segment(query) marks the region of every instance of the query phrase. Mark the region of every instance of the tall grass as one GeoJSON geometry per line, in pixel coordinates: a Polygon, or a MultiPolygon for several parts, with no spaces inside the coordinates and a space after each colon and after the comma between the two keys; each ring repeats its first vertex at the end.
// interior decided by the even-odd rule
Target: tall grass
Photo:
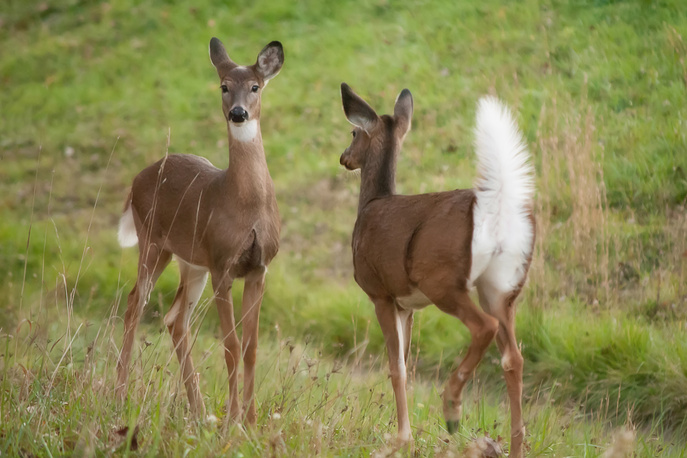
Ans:
{"type": "MultiPolygon", "coordinates": [[[[391,388],[382,370],[385,358],[368,354],[364,370],[349,362],[323,357],[321,348],[273,333],[263,341],[256,384],[259,416],[257,428],[245,430],[237,425],[196,422],[188,417],[186,400],[169,338],[159,326],[144,326],[140,347],[134,358],[128,401],[121,406],[114,402],[114,362],[118,353],[113,339],[119,332],[119,320],[113,315],[99,329],[76,328],[67,348],[49,341],[35,329],[17,329],[16,334],[3,336],[2,393],[0,397],[2,452],[8,455],[42,455],[69,454],[82,455],[121,454],[206,456],[226,453],[236,456],[364,456],[373,453],[387,457],[395,452],[391,438],[395,428],[395,409],[391,388]]],[[[412,453],[419,456],[457,456],[474,448],[473,441],[487,434],[500,442],[507,432],[505,392],[481,390],[476,382],[466,401],[467,416],[458,435],[448,436],[440,419],[439,386],[419,378],[411,380],[410,401],[415,440],[412,453]]],[[[525,402],[528,425],[528,449],[533,456],[597,456],[612,442],[612,431],[604,427],[609,411],[596,410],[594,421],[584,418],[589,406],[557,407],[551,403],[554,393],[541,393],[525,402]]],[[[223,401],[228,394],[224,364],[214,335],[200,334],[195,347],[201,373],[201,388],[210,411],[226,421],[223,401]]],[[[662,453],[666,456],[682,456],[679,449],[657,435],[639,435],[635,446],[639,453],[662,453]]],[[[56,320],[63,328],[66,318],[56,320]]]]}
{"type": "Polygon", "coordinates": [[[543,105],[538,130],[536,144],[541,166],[537,219],[537,250],[533,261],[531,282],[537,290],[552,291],[567,295],[580,295],[591,302],[608,304],[610,284],[608,212],[602,165],[603,151],[595,137],[594,114],[584,97],[572,113],[559,113],[556,97],[552,99],[551,106],[543,105]],[[578,273],[570,278],[555,275],[560,284],[551,285],[552,277],[547,275],[552,258],[564,262],[569,270],[578,273]]]}

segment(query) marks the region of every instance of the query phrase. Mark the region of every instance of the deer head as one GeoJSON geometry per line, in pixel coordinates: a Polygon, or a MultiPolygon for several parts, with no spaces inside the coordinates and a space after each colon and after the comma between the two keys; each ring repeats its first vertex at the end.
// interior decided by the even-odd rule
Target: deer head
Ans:
{"type": "Polygon", "coordinates": [[[255,64],[246,67],[238,65],[231,60],[220,40],[213,37],[210,42],[210,58],[218,73],[222,95],[222,106],[224,115],[234,136],[245,130],[253,132],[253,135],[246,136],[245,132],[237,137],[252,139],[257,129],[260,116],[261,96],[262,89],[266,86],[270,79],[278,74],[284,62],[284,55],[281,43],[276,40],[270,43],[259,53],[255,64]]]}
{"type": "Polygon", "coordinates": [[[345,115],[348,120],[354,127],[350,146],[345,150],[340,159],[340,163],[349,170],[363,169],[370,160],[379,159],[387,150],[393,153],[399,148],[410,128],[413,108],[413,100],[409,89],[404,89],[398,96],[395,103],[393,116],[388,115],[378,116],[374,109],[351,89],[346,83],[341,83],[342,102],[345,115]]]}

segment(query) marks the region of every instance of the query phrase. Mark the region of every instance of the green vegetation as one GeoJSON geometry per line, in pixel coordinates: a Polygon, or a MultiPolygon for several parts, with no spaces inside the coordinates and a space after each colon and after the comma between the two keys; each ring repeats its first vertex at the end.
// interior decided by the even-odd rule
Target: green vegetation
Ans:
{"type": "MultiPolygon", "coordinates": [[[[414,119],[398,164],[398,192],[417,193],[472,186],[474,167],[471,132],[477,98],[486,92],[498,95],[515,110],[537,166],[537,245],[529,280],[519,302],[518,331],[525,358],[525,418],[530,456],[600,456],[620,427],[636,428],[635,456],[687,456],[687,161],[687,13],[681,0],[469,1],[260,1],[254,2],[182,1],[7,0],[0,5],[0,380],[0,455],[98,454],[191,455],[365,455],[385,449],[397,426],[381,336],[368,300],[353,282],[349,243],[357,205],[358,179],[337,164],[351,130],[341,111],[339,85],[344,80],[381,112],[388,112],[402,87],[411,89],[415,103],[414,119]],[[122,303],[136,276],[136,249],[121,251],[116,242],[116,224],[132,177],[167,151],[201,154],[219,166],[227,166],[227,146],[216,75],[206,50],[212,35],[221,38],[234,61],[251,64],[260,49],[271,40],[283,41],[286,57],[284,68],[264,92],[261,127],[283,219],[281,252],[271,267],[262,314],[258,383],[259,427],[248,431],[185,421],[186,398],[178,394],[178,367],[161,319],[175,292],[177,275],[171,267],[160,279],[140,329],[129,401],[122,407],[113,402],[114,364],[121,335],[122,303]],[[127,450],[136,425],[138,451],[127,450]]],[[[509,411],[495,346],[489,351],[470,386],[460,433],[452,438],[444,431],[440,400],[443,382],[466,346],[469,334],[456,320],[429,309],[417,315],[411,369],[411,414],[417,455],[452,456],[464,450],[476,436],[509,437],[509,411]]],[[[218,345],[219,326],[214,305],[205,300],[192,317],[198,335],[194,351],[208,408],[222,418],[228,383],[218,345]]]]}

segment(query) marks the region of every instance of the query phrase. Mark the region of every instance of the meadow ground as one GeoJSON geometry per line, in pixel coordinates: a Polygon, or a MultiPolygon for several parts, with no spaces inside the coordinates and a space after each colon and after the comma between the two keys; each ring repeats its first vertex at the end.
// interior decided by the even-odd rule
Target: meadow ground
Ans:
{"type": "MultiPolygon", "coordinates": [[[[337,161],[351,134],[341,109],[339,86],[345,80],[380,112],[389,112],[402,87],[411,89],[415,103],[413,125],[398,161],[398,191],[405,194],[470,187],[475,173],[471,134],[477,98],[488,92],[512,106],[529,145],[537,173],[537,244],[529,280],[519,301],[517,325],[525,362],[524,413],[528,456],[621,456],[626,445],[638,456],[687,456],[687,174],[687,13],[680,0],[472,1],[259,1],[239,6],[217,1],[8,1],[0,7],[0,298],[0,453],[8,456],[103,455],[359,456],[405,454],[387,446],[397,427],[382,338],[370,303],[353,282],[349,243],[357,206],[358,177],[342,170],[337,161]],[[167,270],[157,285],[138,332],[128,403],[116,405],[113,394],[115,360],[121,340],[124,302],[136,273],[136,249],[120,250],[115,231],[128,186],[136,172],[168,152],[200,153],[220,167],[227,166],[227,145],[216,74],[208,59],[207,46],[212,35],[221,38],[234,61],[249,64],[268,41],[281,40],[287,53],[284,68],[264,92],[261,127],[282,216],[282,247],[270,270],[262,315],[257,388],[258,428],[195,423],[187,419],[185,394],[179,390],[178,365],[162,320],[176,288],[176,266],[167,270]]],[[[439,401],[444,382],[469,342],[465,327],[430,308],[416,316],[410,372],[410,401],[416,456],[454,456],[470,452],[474,439],[488,435],[508,447],[509,411],[496,348],[492,346],[466,390],[467,401],[459,434],[446,434],[439,401]]],[[[228,390],[218,339],[219,325],[208,289],[192,318],[196,339],[194,351],[206,405],[222,420],[228,390]]]]}

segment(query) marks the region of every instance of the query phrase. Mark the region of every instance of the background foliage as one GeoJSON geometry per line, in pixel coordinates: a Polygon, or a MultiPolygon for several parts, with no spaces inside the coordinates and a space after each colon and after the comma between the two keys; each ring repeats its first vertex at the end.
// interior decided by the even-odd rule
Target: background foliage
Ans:
{"type": "MultiPolygon", "coordinates": [[[[0,7],[0,291],[1,452],[9,453],[129,452],[113,432],[124,424],[141,428],[143,454],[179,454],[188,448],[196,453],[360,455],[381,448],[395,428],[381,335],[369,302],[353,282],[349,243],[357,205],[358,178],[341,170],[337,158],[348,143],[350,128],[340,108],[339,84],[345,80],[381,113],[391,110],[396,96],[405,86],[413,92],[416,112],[398,166],[398,192],[417,193],[472,186],[474,167],[471,132],[477,97],[490,92],[505,100],[517,114],[537,168],[538,241],[530,278],[519,304],[518,327],[526,363],[526,421],[531,455],[599,455],[618,426],[637,427],[636,454],[684,456],[687,427],[686,255],[687,143],[687,14],[680,0],[470,1],[257,1],[253,2],[187,1],[6,0],[0,7]],[[183,421],[184,397],[165,396],[176,391],[176,365],[160,320],[175,292],[177,275],[173,267],[161,278],[145,316],[129,402],[123,408],[112,403],[113,363],[121,337],[122,303],[136,275],[136,250],[121,250],[116,244],[116,227],[127,188],[136,172],[169,151],[199,154],[226,168],[227,145],[216,74],[207,57],[210,36],[221,38],[234,61],[250,64],[264,45],[275,38],[284,44],[287,63],[263,96],[262,132],[283,219],[282,248],[270,271],[261,324],[260,429],[245,434],[233,427],[219,435],[206,426],[190,427],[183,421]]],[[[508,414],[496,349],[492,348],[477,373],[461,435],[450,440],[442,428],[439,395],[442,383],[469,340],[463,325],[430,309],[418,314],[414,338],[412,411],[417,454],[451,455],[477,435],[508,436],[508,414]]],[[[202,388],[209,406],[220,416],[227,389],[216,337],[220,331],[213,305],[206,299],[194,314],[197,359],[202,360],[202,388]]]]}

